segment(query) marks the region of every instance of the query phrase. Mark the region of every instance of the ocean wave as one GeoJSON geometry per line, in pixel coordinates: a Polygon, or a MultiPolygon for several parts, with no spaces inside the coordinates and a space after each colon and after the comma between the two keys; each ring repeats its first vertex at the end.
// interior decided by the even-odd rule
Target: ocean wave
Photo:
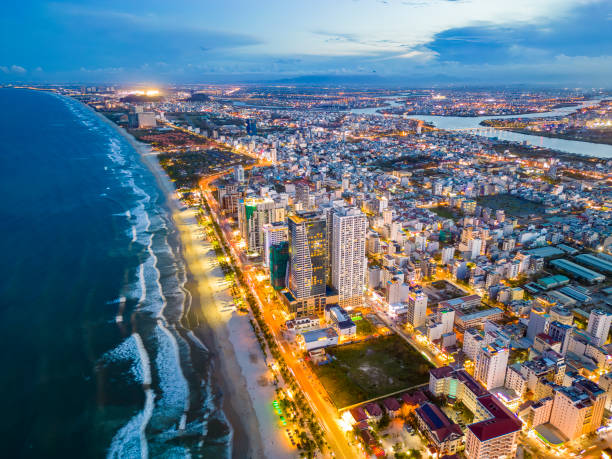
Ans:
{"type": "Polygon", "coordinates": [[[154,406],[154,392],[150,389],[145,389],[145,402],[143,410],[131,418],[115,435],[108,450],[107,459],[139,458],[144,459],[148,458],[148,445],[146,435],[146,427],[152,415],[154,406]]]}
{"type": "Polygon", "coordinates": [[[147,385],[151,385],[151,373],[149,357],[138,334],[134,333],[117,346],[103,355],[102,359],[103,365],[122,362],[131,362],[130,371],[134,381],[140,384],[147,385]]]}
{"type": "Polygon", "coordinates": [[[189,410],[189,389],[180,364],[180,359],[178,346],[175,338],[172,333],[159,322],[154,333],[157,344],[157,355],[155,361],[161,393],[161,397],[156,404],[156,409],[161,409],[163,418],[172,418],[177,425],[181,424],[183,418],[189,410]]]}

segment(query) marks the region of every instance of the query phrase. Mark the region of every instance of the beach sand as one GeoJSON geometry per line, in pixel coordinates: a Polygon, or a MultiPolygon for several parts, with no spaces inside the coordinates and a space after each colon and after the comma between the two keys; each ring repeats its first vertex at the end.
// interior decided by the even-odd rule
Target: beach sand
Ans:
{"type": "Polygon", "coordinates": [[[271,375],[247,316],[231,312],[222,312],[221,308],[234,303],[224,283],[224,275],[217,262],[215,253],[211,245],[201,237],[202,229],[198,226],[193,209],[183,209],[177,198],[176,190],[148,145],[138,142],[134,137],[102,115],[95,113],[120,132],[140,154],[144,162],[153,173],[166,197],[175,224],[180,234],[184,258],[188,272],[188,281],[186,285],[192,295],[192,309],[197,310],[198,325],[192,331],[211,351],[213,359],[213,385],[222,393],[222,409],[233,430],[232,458],[258,458],[281,459],[298,457],[298,452],[289,442],[271,406],[275,393],[271,375]]]}

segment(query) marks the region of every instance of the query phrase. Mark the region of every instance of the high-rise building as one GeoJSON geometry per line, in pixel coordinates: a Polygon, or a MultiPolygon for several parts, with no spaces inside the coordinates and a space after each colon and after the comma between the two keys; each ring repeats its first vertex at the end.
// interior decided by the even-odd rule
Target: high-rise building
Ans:
{"type": "Polygon", "coordinates": [[[287,241],[284,241],[269,247],[269,258],[270,280],[272,287],[276,290],[281,290],[286,287],[286,283],[287,269],[289,257],[289,245],[287,241]]]}
{"type": "Polygon", "coordinates": [[[322,313],[325,306],[326,280],[327,252],[327,235],[325,218],[314,212],[300,212],[288,218],[289,240],[289,259],[290,263],[288,288],[297,302],[295,312],[299,315],[306,313],[322,313]]]}
{"type": "Polygon", "coordinates": [[[366,263],[365,251],[367,224],[367,218],[358,208],[338,208],[331,214],[332,220],[331,224],[333,237],[331,244],[331,283],[338,293],[339,305],[345,308],[360,306],[363,301],[363,296],[365,279],[366,263]]]}
{"type": "Polygon", "coordinates": [[[609,332],[612,319],[612,315],[603,310],[593,309],[590,314],[587,328],[587,332],[596,338],[596,345],[601,346],[606,342],[609,332]]]}
{"type": "Polygon", "coordinates": [[[479,381],[488,389],[499,387],[504,385],[508,359],[509,355],[509,351],[507,347],[502,347],[494,343],[483,347],[479,352],[476,359],[475,370],[474,376],[479,381]]]}
{"type": "Polygon", "coordinates": [[[420,288],[411,288],[408,294],[408,303],[407,320],[414,328],[419,327],[425,324],[428,297],[420,288]]]}
{"type": "Polygon", "coordinates": [[[268,224],[278,222],[283,222],[285,219],[285,210],[283,206],[268,198],[246,198],[240,200],[238,212],[238,218],[239,228],[242,238],[246,241],[249,252],[263,255],[264,249],[264,227],[268,224]]]}
{"type": "Polygon", "coordinates": [[[264,225],[263,229],[264,237],[264,266],[269,266],[270,262],[270,247],[278,244],[285,241],[288,241],[288,228],[285,222],[277,222],[273,223],[264,225]]]}

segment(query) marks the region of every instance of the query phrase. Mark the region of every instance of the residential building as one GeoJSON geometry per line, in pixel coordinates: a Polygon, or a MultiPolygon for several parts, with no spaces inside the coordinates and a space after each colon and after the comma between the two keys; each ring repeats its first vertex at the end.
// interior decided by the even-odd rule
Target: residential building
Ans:
{"type": "Polygon", "coordinates": [[[362,306],[365,286],[366,259],[365,252],[367,224],[367,218],[358,208],[337,208],[331,215],[331,222],[333,234],[331,253],[331,283],[338,293],[339,303],[342,307],[349,308],[362,306]]]}

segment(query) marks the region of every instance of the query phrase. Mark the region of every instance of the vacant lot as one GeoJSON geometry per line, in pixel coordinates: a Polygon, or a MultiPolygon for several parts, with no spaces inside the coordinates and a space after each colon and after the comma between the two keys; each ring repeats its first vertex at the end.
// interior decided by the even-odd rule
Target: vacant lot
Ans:
{"type": "Polygon", "coordinates": [[[503,209],[507,215],[514,216],[527,216],[531,214],[542,214],[545,208],[542,204],[527,200],[508,194],[501,194],[499,195],[495,195],[478,197],[477,200],[478,204],[483,207],[488,207],[495,210],[499,209],[503,209]]]}
{"type": "Polygon", "coordinates": [[[452,208],[448,206],[435,206],[428,209],[433,212],[439,216],[446,219],[451,219],[458,220],[464,216],[463,212],[459,209],[455,208],[452,208]]]}
{"type": "Polygon", "coordinates": [[[333,362],[319,366],[314,365],[313,369],[331,397],[336,407],[341,408],[389,393],[425,383],[429,380],[429,370],[432,366],[422,356],[396,334],[358,343],[326,349],[333,358],[333,362]]]}

